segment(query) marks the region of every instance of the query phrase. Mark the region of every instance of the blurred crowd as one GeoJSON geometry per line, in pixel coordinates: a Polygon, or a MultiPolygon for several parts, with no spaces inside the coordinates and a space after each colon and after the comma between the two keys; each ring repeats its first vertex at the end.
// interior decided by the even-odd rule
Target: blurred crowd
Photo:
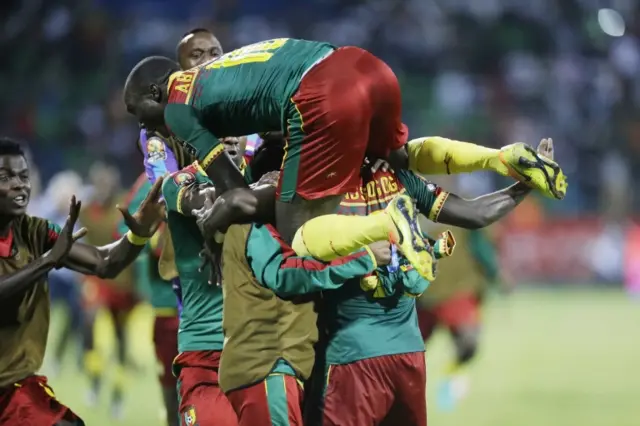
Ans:
{"type": "MultiPolygon", "coordinates": [[[[617,0],[610,2],[626,21],[625,35],[616,38],[605,34],[597,18],[601,1],[591,0],[353,0],[307,0],[301,3],[284,0],[196,0],[185,3],[179,0],[9,0],[0,5],[0,46],[4,55],[0,70],[4,101],[0,107],[0,131],[26,139],[45,182],[58,171],[70,168],[84,175],[96,159],[119,166],[123,184],[130,184],[142,169],[135,145],[137,126],[124,109],[120,91],[129,69],[142,57],[153,53],[174,56],[176,43],[185,32],[195,27],[212,28],[227,50],[258,40],[287,36],[331,41],[339,45],[354,44],[367,48],[387,61],[399,76],[403,89],[405,119],[414,137],[437,134],[497,147],[518,140],[536,144],[541,137],[552,136],[556,142],[557,158],[570,178],[570,193],[563,203],[546,202],[545,209],[555,214],[601,213],[617,221],[640,209],[640,199],[631,183],[640,171],[640,120],[636,119],[640,97],[640,19],[640,3],[634,0],[617,0]]],[[[463,180],[470,193],[482,192],[500,185],[493,176],[476,175],[463,180]]]]}

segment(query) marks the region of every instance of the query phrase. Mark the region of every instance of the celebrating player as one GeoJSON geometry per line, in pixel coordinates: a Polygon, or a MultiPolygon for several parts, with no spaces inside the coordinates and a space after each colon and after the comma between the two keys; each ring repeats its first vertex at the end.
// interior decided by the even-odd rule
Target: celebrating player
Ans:
{"type": "MultiPolygon", "coordinates": [[[[312,394],[305,417],[306,425],[332,426],[337,425],[354,426],[366,424],[400,424],[408,426],[426,426],[426,369],[424,357],[424,344],[417,321],[415,298],[425,291],[429,283],[418,276],[402,259],[394,270],[379,267],[374,276],[364,278],[361,285],[346,285],[323,294],[321,313],[321,333],[326,349],[324,354],[320,354],[312,394]],[[366,338],[374,334],[376,339],[366,338]],[[353,409],[344,409],[345,405],[353,409]]],[[[433,221],[468,228],[479,228],[491,224],[515,208],[531,190],[526,185],[519,183],[503,190],[468,201],[446,191],[408,171],[393,172],[379,168],[372,173],[364,166],[360,190],[349,194],[342,201],[339,213],[346,215],[370,215],[385,209],[389,201],[399,194],[407,194],[415,200],[419,211],[433,221]]],[[[454,239],[446,232],[434,245],[437,258],[452,254],[454,239]]],[[[538,152],[553,156],[551,140],[542,140],[538,152]]]]}
{"type": "MultiPolygon", "coordinates": [[[[359,169],[366,153],[391,160],[398,169],[413,165],[419,170],[424,155],[430,156],[428,149],[405,149],[406,129],[400,118],[400,90],[396,77],[386,64],[366,51],[353,47],[336,48],[326,43],[282,38],[266,41],[241,48],[194,69],[180,72],[177,64],[167,58],[153,57],[143,60],[130,73],[125,86],[125,102],[129,111],[150,128],[169,128],[171,132],[185,142],[220,190],[245,187],[242,177],[226,159],[218,160],[223,150],[216,136],[242,135],[262,131],[287,130],[288,144],[278,188],[277,224],[286,241],[291,241],[301,224],[312,218],[335,211],[343,194],[356,189],[359,181],[359,169]]],[[[297,234],[319,259],[352,252],[365,244],[380,240],[396,240],[405,255],[423,276],[428,276],[432,266],[409,206],[400,203],[387,210],[391,214],[365,217],[326,217],[314,220],[307,228],[307,235],[297,234]],[[315,234],[320,231],[325,238],[317,241],[315,234]]],[[[564,177],[556,165],[517,145],[502,152],[474,153],[471,163],[489,168],[503,157],[516,157],[511,168],[524,173],[519,177],[551,193],[564,183],[564,177]]],[[[449,165],[455,157],[450,155],[441,160],[449,165]]]]}
{"type": "MultiPolygon", "coordinates": [[[[165,226],[161,226],[134,264],[135,280],[140,293],[146,296],[154,311],[153,339],[156,356],[162,368],[159,377],[167,419],[167,425],[172,426],[178,426],[178,408],[177,381],[172,372],[173,359],[178,355],[177,337],[179,325],[176,297],[172,289],[171,279],[177,276],[173,260],[168,264],[161,265],[161,257],[166,246],[161,243],[168,233],[165,226]]],[[[134,210],[139,206],[150,191],[152,186],[144,173],[137,180],[129,194],[129,207],[134,210]]],[[[119,226],[118,233],[123,236],[129,230],[123,220],[119,226]]]]}
{"type": "Polygon", "coordinates": [[[131,231],[122,239],[101,248],[75,242],[85,231],[73,235],[73,227],[78,217],[81,205],[72,197],[69,218],[62,229],[44,219],[29,216],[25,213],[30,196],[29,170],[20,144],[10,139],[3,137],[0,141],[0,339],[0,424],[79,425],[84,424],[72,411],[57,401],[48,385],[45,377],[36,375],[42,364],[47,338],[49,322],[48,287],[45,283],[47,272],[54,268],[64,266],[85,274],[92,274],[107,278],[113,278],[137,257],[149,237],[154,233],[162,219],[162,206],[157,202],[160,186],[155,186],[133,217],[125,207],[120,209],[131,231]]]}
{"type": "MultiPolygon", "coordinates": [[[[231,227],[224,243],[224,306],[223,325],[225,340],[220,369],[220,384],[238,416],[239,423],[246,426],[302,424],[301,402],[302,390],[297,380],[307,380],[312,369],[314,357],[313,345],[317,339],[315,310],[311,298],[292,300],[292,296],[337,287],[348,279],[373,271],[377,260],[381,265],[388,261],[366,249],[347,258],[331,263],[323,264],[311,258],[298,258],[280,238],[272,226],[254,224],[231,227]]],[[[189,167],[165,180],[162,190],[169,207],[169,221],[172,232],[183,235],[197,226],[191,210],[202,207],[212,183],[197,167],[189,167]],[[176,223],[190,226],[171,227],[176,223]]],[[[277,143],[272,142],[258,149],[250,167],[255,178],[271,170],[277,170],[281,163],[283,151],[277,143]]],[[[198,404],[189,411],[189,418],[208,424],[214,408],[198,404]]],[[[268,190],[272,196],[277,177],[266,173],[258,184],[256,191],[268,190]],[[265,181],[269,181],[271,187],[264,188],[265,181]]],[[[185,288],[185,311],[188,292],[197,290],[185,288]]],[[[181,239],[175,243],[178,252],[184,240],[181,239]]],[[[212,287],[203,283],[205,291],[212,292],[212,287]]]]}

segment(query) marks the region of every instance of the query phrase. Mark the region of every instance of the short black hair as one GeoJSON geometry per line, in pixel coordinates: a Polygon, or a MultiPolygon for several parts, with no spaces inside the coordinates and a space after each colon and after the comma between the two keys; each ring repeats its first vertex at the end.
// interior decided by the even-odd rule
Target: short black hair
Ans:
{"type": "Polygon", "coordinates": [[[0,156],[11,155],[26,157],[26,154],[20,142],[12,138],[4,136],[0,136],[0,156]]]}
{"type": "Polygon", "coordinates": [[[151,56],[145,58],[135,65],[127,78],[125,85],[125,99],[130,95],[140,95],[144,94],[152,83],[160,85],[168,80],[171,74],[180,70],[180,66],[176,62],[169,58],[160,56],[151,56]]]}
{"type": "Polygon", "coordinates": [[[182,36],[181,40],[188,36],[197,34],[198,33],[208,33],[212,35],[213,35],[212,31],[208,30],[209,29],[202,28],[198,27],[200,28],[195,28],[187,32],[182,36]]]}

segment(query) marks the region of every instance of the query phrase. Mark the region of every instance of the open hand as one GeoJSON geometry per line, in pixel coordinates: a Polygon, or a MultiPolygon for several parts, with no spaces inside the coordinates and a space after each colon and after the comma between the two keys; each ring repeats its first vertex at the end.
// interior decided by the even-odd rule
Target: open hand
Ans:
{"type": "Polygon", "coordinates": [[[163,180],[159,178],[154,184],[152,188],[137,210],[132,216],[128,209],[128,205],[124,206],[117,205],[116,207],[121,213],[125,223],[132,233],[140,237],[151,238],[157,230],[160,225],[163,221],[165,216],[165,205],[164,201],[160,201],[161,191],[163,180]]]}
{"type": "Polygon", "coordinates": [[[54,262],[56,268],[63,267],[62,263],[72,247],[74,242],[83,237],[87,232],[86,228],[82,228],[75,233],[73,231],[78,218],[81,207],[81,202],[76,200],[76,196],[72,196],[70,201],[69,214],[63,227],[56,241],[50,251],[45,255],[48,257],[54,262]]]}
{"type": "Polygon", "coordinates": [[[537,153],[540,155],[545,157],[550,160],[554,160],[554,153],[553,140],[550,138],[546,138],[541,140],[537,148],[537,153]]]}

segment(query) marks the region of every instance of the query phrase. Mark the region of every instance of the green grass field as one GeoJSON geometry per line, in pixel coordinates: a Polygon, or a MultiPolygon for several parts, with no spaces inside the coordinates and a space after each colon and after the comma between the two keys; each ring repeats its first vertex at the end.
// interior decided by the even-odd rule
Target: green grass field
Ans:
{"type": "MultiPolygon", "coordinates": [[[[523,291],[506,298],[495,297],[486,305],[485,326],[480,354],[471,371],[471,390],[469,396],[453,413],[440,413],[430,397],[429,424],[435,426],[640,426],[640,302],[633,302],[620,292],[568,291],[523,291]]],[[[150,312],[147,307],[136,311],[132,326],[132,351],[137,361],[146,366],[145,371],[131,376],[125,419],[118,423],[109,419],[106,401],[103,397],[98,408],[85,406],[86,381],[77,371],[69,352],[63,371],[50,381],[59,399],[70,406],[83,417],[89,426],[99,426],[117,424],[131,426],[163,426],[160,416],[160,393],[153,374],[155,363],[150,341],[150,312]]],[[[428,395],[433,395],[451,350],[447,336],[440,332],[429,347],[427,355],[429,376],[428,395]]],[[[107,321],[101,321],[101,346],[108,350],[112,342],[107,321]]]]}

